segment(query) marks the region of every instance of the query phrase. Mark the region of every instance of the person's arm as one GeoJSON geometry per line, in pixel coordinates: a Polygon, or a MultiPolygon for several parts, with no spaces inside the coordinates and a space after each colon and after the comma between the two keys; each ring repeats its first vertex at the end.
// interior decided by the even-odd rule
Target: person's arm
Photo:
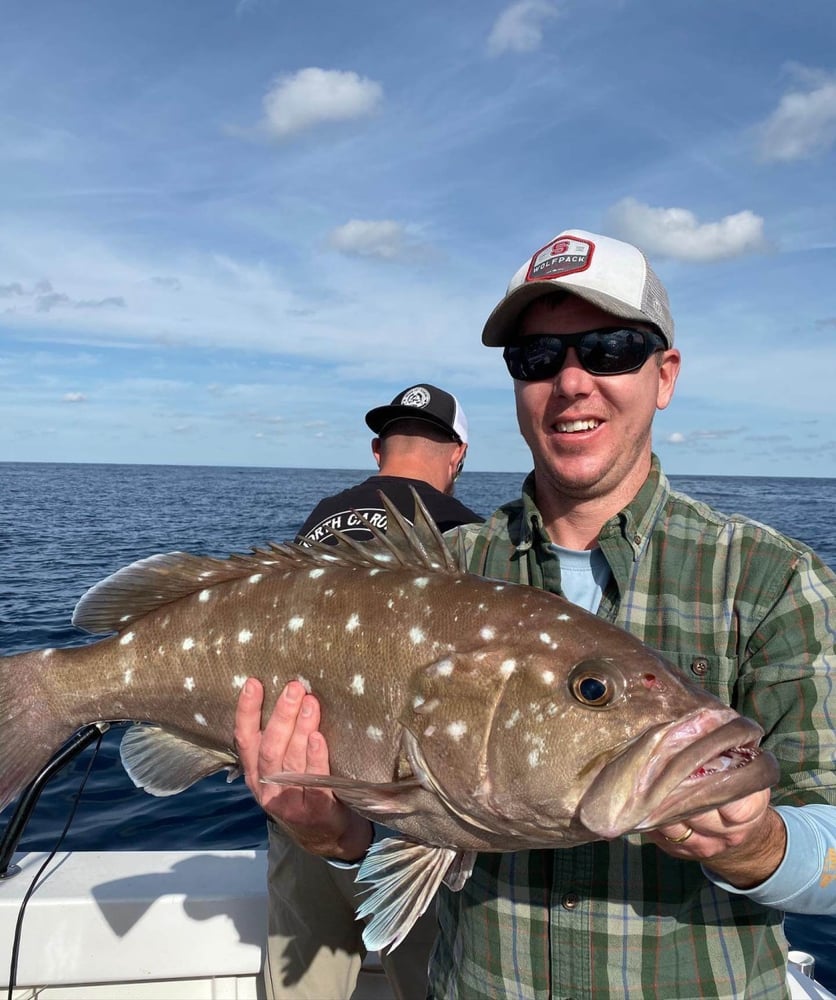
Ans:
{"type": "Polygon", "coordinates": [[[301,683],[293,680],[284,688],[269,719],[262,730],[263,687],[258,680],[249,677],[239,697],[235,723],[235,738],[246,783],[263,809],[273,818],[305,849],[314,854],[351,862],[364,855],[372,841],[372,824],[339,801],[330,790],[265,784],[260,779],[285,771],[330,774],[327,744],[318,729],[320,716],[318,700],[305,692],[301,683]]]}
{"type": "Polygon", "coordinates": [[[822,804],[811,804],[799,807],[777,807],[775,811],[785,826],[787,845],[783,860],[771,876],[754,887],[745,890],[721,879],[715,872],[703,865],[706,876],[717,885],[733,894],[744,894],[758,903],[796,913],[836,915],[836,807],[822,804]]]}

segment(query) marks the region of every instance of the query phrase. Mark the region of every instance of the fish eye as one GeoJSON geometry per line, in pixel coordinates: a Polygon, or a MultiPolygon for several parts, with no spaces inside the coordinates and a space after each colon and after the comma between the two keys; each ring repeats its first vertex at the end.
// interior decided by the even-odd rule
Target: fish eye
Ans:
{"type": "Polygon", "coordinates": [[[593,708],[604,708],[610,706],[622,692],[623,686],[618,680],[618,676],[610,664],[599,661],[586,661],[575,666],[569,677],[569,688],[574,698],[582,705],[593,708]]]}

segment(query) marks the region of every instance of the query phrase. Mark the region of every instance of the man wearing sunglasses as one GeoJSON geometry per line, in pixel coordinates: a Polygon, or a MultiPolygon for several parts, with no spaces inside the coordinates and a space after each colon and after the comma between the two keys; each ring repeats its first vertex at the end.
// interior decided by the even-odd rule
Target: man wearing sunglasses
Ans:
{"type": "MultiPolygon", "coordinates": [[[[829,876],[828,848],[836,850],[836,788],[833,678],[836,671],[836,577],[810,549],[744,517],[723,515],[671,489],[650,446],[654,413],[670,404],[680,364],[666,292],[642,253],[633,245],[574,229],[558,235],[523,264],[484,326],[483,344],[501,349],[513,381],[519,427],[534,460],[520,499],[504,505],[483,524],[457,528],[447,534],[475,573],[543,588],[563,595],[630,631],[678,665],[688,677],[759,723],[782,771],[776,787],[646,834],[560,850],[481,855],[461,892],[439,892],[439,936],[430,969],[431,998],[573,998],[577,1000],[688,1000],[708,998],[783,1000],[787,995],[782,909],[812,913],[836,912],[836,879],[829,876]]],[[[257,780],[259,751],[327,771],[327,749],[317,730],[316,698],[281,698],[262,739],[253,693],[242,695],[238,737],[248,782],[257,780]]],[[[333,799],[319,798],[302,810],[298,800],[271,793],[269,808],[285,816],[311,850],[349,860],[362,854],[369,844],[369,826],[333,799]]]]}

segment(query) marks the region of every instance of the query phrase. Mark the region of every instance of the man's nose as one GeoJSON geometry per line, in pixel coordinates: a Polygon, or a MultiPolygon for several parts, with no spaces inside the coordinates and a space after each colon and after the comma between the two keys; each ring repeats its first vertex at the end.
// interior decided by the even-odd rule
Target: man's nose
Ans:
{"type": "Polygon", "coordinates": [[[569,347],[563,364],[560,369],[553,377],[553,389],[556,394],[578,395],[588,392],[593,377],[582,367],[575,347],[569,347]]]}

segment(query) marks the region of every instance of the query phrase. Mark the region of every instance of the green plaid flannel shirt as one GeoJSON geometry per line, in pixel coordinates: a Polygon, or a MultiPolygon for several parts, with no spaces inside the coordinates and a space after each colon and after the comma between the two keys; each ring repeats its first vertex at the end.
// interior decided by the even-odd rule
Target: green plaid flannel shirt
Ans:
{"type": "MultiPolygon", "coordinates": [[[[568,849],[480,855],[473,876],[460,893],[439,893],[440,934],[431,966],[430,997],[462,1000],[560,1000],[691,1000],[695,998],[781,1000],[787,996],[782,913],[721,890],[705,878],[698,863],[675,860],[634,834],[609,843],[599,842],[568,849]]],[[[602,529],[599,543],[613,573],[598,612],[661,652],[692,679],[764,727],[764,743],[779,760],[782,776],[773,794],[773,804],[836,803],[833,677],[836,664],[836,577],[809,548],[740,515],[727,516],[672,490],[654,455],[652,471],[637,497],[602,529]]],[[[533,476],[528,476],[521,499],[499,508],[485,524],[463,526],[447,534],[474,573],[560,592],[560,570],[533,499],[533,476]]]]}

